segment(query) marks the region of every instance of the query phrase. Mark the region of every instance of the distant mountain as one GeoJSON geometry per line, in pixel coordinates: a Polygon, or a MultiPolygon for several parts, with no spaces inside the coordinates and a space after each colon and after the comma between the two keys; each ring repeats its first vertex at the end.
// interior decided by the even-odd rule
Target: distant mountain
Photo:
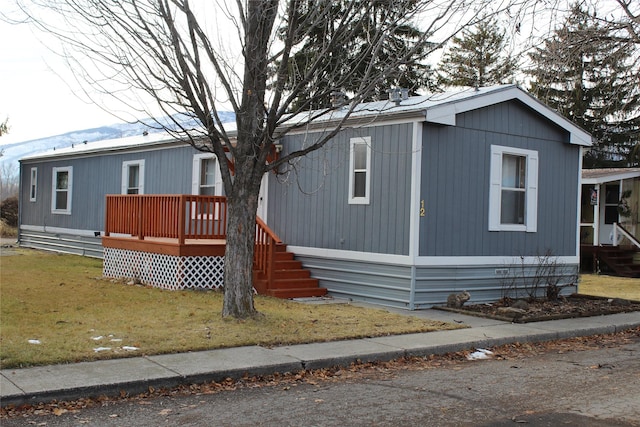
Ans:
{"type": "MultiPolygon", "coordinates": [[[[15,163],[16,174],[18,170],[17,165],[19,158],[54,149],[58,149],[85,142],[93,142],[111,139],[116,139],[138,135],[146,131],[150,133],[164,132],[154,119],[147,119],[139,123],[119,123],[106,126],[69,132],[59,135],[4,145],[0,147],[2,154],[0,158],[0,165],[7,163],[15,163]]],[[[197,121],[186,114],[179,114],[171,116],[185,128],[193,128],[198,126],[197,121]]],[[[234,112],[219,112],[221,118],[224,123],[234,122],[235,118],[234,112]]],[[[176,125],[169,116],[158,120],[168,128],[175,129],[176,125]]]]}

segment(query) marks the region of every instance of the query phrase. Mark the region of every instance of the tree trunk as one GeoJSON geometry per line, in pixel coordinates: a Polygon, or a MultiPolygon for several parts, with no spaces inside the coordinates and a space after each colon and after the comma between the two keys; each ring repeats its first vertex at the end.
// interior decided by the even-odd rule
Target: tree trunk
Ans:
{"type": "Polygon", "coordinates": [[[228,220],[225,255],[224,274],[224,302],[222,316],[242,319],[254,316],[256,312],[253,301],[253,268],[256,222],[257,203],[260,184],[246,183],[249,185],[238,185],[241,177],[237,175],[233,194],[227,196],[228,220]]]}

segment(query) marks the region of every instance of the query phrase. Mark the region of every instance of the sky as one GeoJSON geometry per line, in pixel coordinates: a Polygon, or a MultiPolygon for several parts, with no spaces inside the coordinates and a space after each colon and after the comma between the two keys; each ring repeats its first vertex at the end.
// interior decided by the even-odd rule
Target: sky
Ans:
{"type": "MultiPolygon", "coordinates": [[[[25,24],[18,25],[10,24],[0,19],[0,123],[8,117],[10,129],[8,134],[0,137],[0,146],[8,144],[57,135],[67,132],[123,122],[122,119],[110,114],[91,102],[87,101],[67,64],[46,46],[56,48],[59,42],[52,37],[40,32],[25,24]]],[[[8,12],[3,4],[2,11],[8,12]]],[[[598,0],[605,3],[611,0],[598,0]]],[[[215,27],[220,28],[218,21],[215,27]]]]}
{"type": "MultiPolygon", "coordinates": [[[[60,51],[58,40],[25,24],[11,24],[0,19],[0,123],[8,117],[9,133],[0,137],[0,146],[29,140],[57,135],[71,131],[84,129],[123,122],[121,118],[115,117],[87,100],[66,63],[51,50],[60,51]]],[[[2,6],[3,12],[12,17],[19,16],[9,5],[8,9],[2,6]]],[[[216,20],[216,27],[220,28],[220,22],[216,20]]]]}
{"type": "Polygon", "coordinates": [[[0,119],[1,123],[8,117],[10,126],[9,133],[0,137],[0,145],[7,144],[56,135],[70,131],[117,123],[121,121],[94,105],[83,101],[74,92],[74,88],[64,81],[73,82],[71,74],[62,61],[40,41],[55,43],[54,39],[48,40],[41,34],[35,34],[28,25],[13,25],[0,20],[0,119]]]}

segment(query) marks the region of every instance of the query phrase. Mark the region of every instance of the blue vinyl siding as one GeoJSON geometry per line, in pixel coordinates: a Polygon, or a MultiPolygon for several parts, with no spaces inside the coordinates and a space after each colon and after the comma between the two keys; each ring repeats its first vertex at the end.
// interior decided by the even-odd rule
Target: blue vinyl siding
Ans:
{"type": "MultiPolygon", "coordinates": [[[[295,169],[283,175],[271,176],[268,199],[268,223],[288,245],[369,252],[396,254],[409,254],[409,219],[411,179],[411,149],[413,124],[407,123],[346,130],[342,132],[325,147],[296,162],[295,169]],[[349,165],[349,142],[351,137],[371,137],[371,186],[370,203],[366,205],[348,205],[349,165]]],[[[307,135],[290,135],[281,140],[286,153],[300,146],[311,137],[307,135]]]]}
{"type": "Polygon", "coordinates": [[[458,115],[456,127],[425,125],[423,136],[421,190],[421,199],[425,201],[426,214],[420,221],[420,256],[540,256],[550,250],[555,256],[576,255],[576,229],[579,162],[579,147],[567,144],[567,134],[516,102],[509,102],[458,115]],[[538,186],[538,230],[534,233],[502,231],[488,232],[490,153],[491,144],[539,151],[538,186]]]}
{"type": "Polygon", "coordinates": [[[167,148],[133,152],[125,151],[88,156],[40,160],[23,161],[21,165],[21,198],[22,204],[21,225],[43,226],[81,230],[99,231],[104,229],[105,216],[105,195],[110,194],[121,194],[122,161],[145,159],[145,194],[190,194],[192,181],[192,160],[196,150],[189,146],[176,145],[167,148]],[[66,167],[73,166],[72,201],[71,215],[51,214],[52,167],[66,167]],[[29,190],[30,170],[33,166],[38,168],[38,193],[36,202],[29,202],[29,190]]]}

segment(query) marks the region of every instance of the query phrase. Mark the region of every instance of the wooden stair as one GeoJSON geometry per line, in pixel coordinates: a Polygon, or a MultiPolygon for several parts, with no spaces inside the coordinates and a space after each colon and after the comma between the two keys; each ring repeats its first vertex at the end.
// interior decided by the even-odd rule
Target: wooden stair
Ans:
{"type": "Polygon", "coordinates": [[[312,278],[310,272],[302,267],[302,263],[295,259],[295,255],[291,252],[287,252],[285,244],[279,243],[276,247],[273,276],[271,285],[269,285],[267,277],[261,272],[254,272],[254,286],[259,294],[267,295],[285,299],[292,298],[319,297],[327,294],[327,289],[319,287],[318,279],[312,278]]]}
{"type": "Polygon", "coordinates": [[[600,269],[604,272],[609,272],[622,277],[640,277],[640,252],[634,247],[628,247],[604,245],[599,247],[596,252],[596,256],[600,263],[600,269]]]}

